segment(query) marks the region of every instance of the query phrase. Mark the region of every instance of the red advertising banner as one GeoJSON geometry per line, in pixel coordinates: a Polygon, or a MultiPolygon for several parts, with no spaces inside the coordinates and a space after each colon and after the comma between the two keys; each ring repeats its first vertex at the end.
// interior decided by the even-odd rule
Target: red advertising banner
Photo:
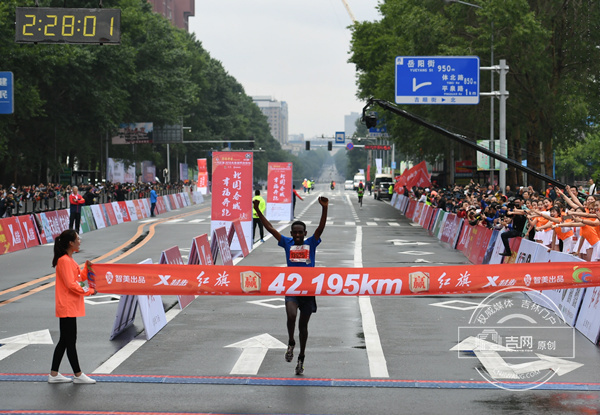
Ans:
{"type": "Polygon", "coordinates": [[[291,203],[292,201],[291,194],[292,196],[292,180],[293,164],[286,162],[268,162],[268,183],[267,187],[268,191],[267,198],[267,203],[291,203]]]}
{"type": "Polygon", "coordinates": [[[134,199],[136,200],[133,200],[136,212],[138,219],[146,218],[145,211],[142,205],[141,204],[139,199],[134,199]]]}
{"type": "Polygon", "coordinates": [[[285,162],[270,162],[268,165],[268,173],[266,217],[270,220],[290,220],[292,217],[292,194],[293,172],[293,163],[285,162]]]}
{"type": "MultiPolygon", "coordinates": [[[[183,260],[178,246],[174,246],[166,250],[161,253],[160,264],[174,264],[183,265],[183,260]]],[[[178,301],[181,309],[183,309],[193,301],[197,297],[194,295],[178,295],[178,301]]]]}
{"type": "MultiPolygon", "coordinates": [[[[211,232],[222,226],[229,228],[234,220],[239,219],[243,227],[247,246],[252,246],[252,228],[253,166],[253,152],[213,152],[212,173],[211,232]]],[[[242,250],[235,243],[231,248],[235,250],[242,250]]]]}
{"type": "Polygon", "coordinates": [[[167,207],[163,197],[158,197],[157,200],[157,206],[159,210],[158,212],[161,213],[166,213],[167,211],[167,207]]]}
{"type": "Polygon", "coordinates": [[[101,205],[106,214],[107,222],[111,226],[117,225],[118,223],[112,204],[113,203],[106,203],[102,205],[101,205]]]}
{"type": "Polygon", "coordinates": [[[405,216],[412,219],[415,210],[417,205],[417,203],[416,201],[411,199],[408,203],[408,207],[405,213],[405,216]]]}
{"type": "Polygon", "coordinates": [[[118,204],[119,208],[121,212],[121,217],[122,215],[123,222],[130,222],[131,220],[127,207],[126,202],[124,201],[119,201],[118,204]]]}
{"type": "Polygon", "coordinates": [[[188,265],[213,265],[212,256],[207,234],[203,234],[203,235],[196,237],[193,239],[189,257],[188,258],[188,265]]]}
{"type": "Polygon", "coordinates": [[[69,229],[69,223],[70,215],[69,210],[65,209],[64,210],[60,210],[56,211],[60,230],[61,234],[62,232],[63,231],[69,229]]]}
{"type": "Polygon", "coordinates": [[[320,296],[393,295],[439,295],[495,292],[504,288],[512,288],[516,291],[591,287],[600,285],[600,263],[574,263],[553,263],[550,269],[546,263],[507,264],[500,267],[491,267],[487,265],[465,265],[434,267],[331,268],[313,267],[258,267],[183,265],[105,264],[93,264],[93,270],[96,287],[99,292],[116,294],[157,295],[286,295],[291,296],[314,295],[320,296]]]}
{"type": "Polygon", "coordinates": [[[45,220],[47,221],[51,234],[53,240],[62,233],[62,231],[57,211],[50,211],[41,214],[45,216],[45,220]]]}
{"type": "Polygon", "coordinates": [[[233,260],[230,249],[227,231],[226,231],[225,227],[221,227],[214,230],[211,240],[211,255],[215,264],[217,260],[217,254],[220,253],[221,259],[224,265],[233,266],[233,260]]]}
{"type": "Polygon", "coordinates": [[[197,159],[198,169],[198,173],[197,186],[199,190],[202,194],[207,194],[208,184],[207,159],[202,158],[204,159],[197,159]]]}
{"type": "Polygon", "coordinates": [[[245,257],[249,254],[249,252],[244,235],[243,229],[240,220],[234,220],[232,225],[229,229],[228,236],[228,242],[231,247],[233,241],[234,235],[236,236],[239,244],[241,248],[242,256],[245,257]]]}
{"type": "Polygon", "coordinates": [[[446,217],[446,221],[444,223],[440,240],[443,242],[449,243],[453,248],[455,248],[458,235],[460,234],[460,227],[462,222],[460,218],[455,214],[450,214],[446,217]]]}
{"type": "Polygon", "coordinates": [[[31,214],[28,216],[20,216],[16,217],[19,222],[22,231],[25,239],[26,246],[29,248],[40,244],[37,227],[31,214]]]}
{"type": "Polygon", "coordinates": [[[20,224],[16,217],[10,217],[8,218],[0,219],[0,254],[4,254],[17,251],[26,248],[25,237],[21,229],[20,224]]]}
{"type": "Polygon", "coordinates": [[[236,219],[243,221],[252,221],[252,179],[253,153],[249,152],[213,152],[213,170],[212,221],[226,221],[230,222],[236,219]]]}

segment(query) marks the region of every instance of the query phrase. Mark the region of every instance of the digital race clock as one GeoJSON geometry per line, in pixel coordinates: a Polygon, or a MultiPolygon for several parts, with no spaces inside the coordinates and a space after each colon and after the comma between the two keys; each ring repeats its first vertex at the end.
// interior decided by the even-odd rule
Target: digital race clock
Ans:
{"type": "Polygon", "coordinates": [[[60,43],[83,44],[120,44],[120,25],[121,9],[115,9],[52,8],[29,7],[16,7],[16,31],[15,42],[20,43],[60,43]]]}

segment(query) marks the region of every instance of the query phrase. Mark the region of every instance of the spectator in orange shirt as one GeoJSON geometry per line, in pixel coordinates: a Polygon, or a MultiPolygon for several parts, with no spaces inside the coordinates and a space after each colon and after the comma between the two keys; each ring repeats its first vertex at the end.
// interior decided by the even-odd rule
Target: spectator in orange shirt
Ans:
{"type": "Polygon", "coordinates": [[[51,265],[56,268],[55,303],[56,316],[59,318],[60,336],[59,340],[54,351],[50,374],[48,378],[48,383],[65,383],[92,384],[97,382],[83,373],[80,369],[76,347],[77,329],[76,318],[85,316],[84,296],[96,295],[95,287],[90,289],[81,285],[88,278],[88,268],[92,265],[88,260],[82,273],[72,254],[78,252],[80,247],[81,241],[75,230],[65,230],[56,238],[54,246],[54,257],[51,265]],[[59,366],[66,350],[75,378],[66,377],[59,373],[59,366]]]}

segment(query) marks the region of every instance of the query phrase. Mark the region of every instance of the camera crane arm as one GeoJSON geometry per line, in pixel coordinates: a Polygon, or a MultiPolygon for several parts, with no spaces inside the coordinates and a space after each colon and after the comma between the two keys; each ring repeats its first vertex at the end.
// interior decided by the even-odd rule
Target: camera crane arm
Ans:
{"type": "Polygon", "coordinates": [[[539,179],[552,184],[561,188],[565,188],[567,186],[553,178],[522,165],[518,162],[477,144],[476,142],[470,141],[467,137],[449,131],[441,127],[424,120],[404,110],[398,108],[387,101],[371,97],[368,100],[362,112],[362,120],[368,128],[374,127],[377,120],[375,114],[367,114],[367,109],[373,105],[377,105],[395,114],[403,117],[455,141],[461,143],[502,162],[539,179]]]}

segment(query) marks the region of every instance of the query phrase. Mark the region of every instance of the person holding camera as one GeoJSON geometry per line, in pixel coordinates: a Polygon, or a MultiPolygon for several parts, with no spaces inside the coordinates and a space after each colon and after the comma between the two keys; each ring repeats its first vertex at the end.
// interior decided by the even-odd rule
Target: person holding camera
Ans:
{"type": "Polygon", "coordinates": [[[508,205],[508,210],[506,214],[509,219],[506,225],[507,231],[501,234],[501,238],[504,246],[504,252],[499,254],[503,256],[511,256],[512,254],[509,243],[509,239],[516,237],[520,237],[527,222],[526,211],[522,207],[523,201],[520,197],[516,197],[513,202],[508,205]]]}

